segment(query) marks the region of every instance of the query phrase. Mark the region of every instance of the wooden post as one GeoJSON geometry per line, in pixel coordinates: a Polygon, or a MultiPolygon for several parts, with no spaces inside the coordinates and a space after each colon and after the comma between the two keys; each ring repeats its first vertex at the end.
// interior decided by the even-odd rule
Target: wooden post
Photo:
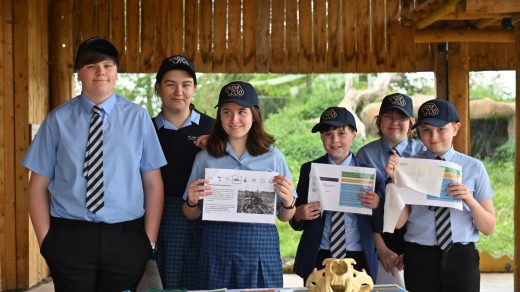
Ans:
{"type": "Polygon", "coordinates": [[[516,98],[515,100],[517,112],[515,119],[516,127],[515,132],[515,173],[514,179],[515,183],[515,192],[514,217],[514,238],[515,242],[514,247],[514,262],[513,266],[514,276],[514,291],[520,292],[520,115],[517,110],[520,109],[520,22],[515,23],[515,56],[516,78],[516,98]]]}
{"type": "Polygon", "coordinates": [[[50,32],[49,37],[49,76],[50,96],[51,109],[63,103],[72,97],[74,93],[73,66],[73,35],[72,31],[73,27],[73,0],[57,0],[49,2],[49,19],[50,32]]]}
{"type": "Polygon", "coordinates": [[[458,133],[453,142],[454,148],[458,151],[469,155],[471,151],[469,107],[469,66],[468,43],[448,43],[448,100],[453,103],[456,108],[462,125],[458,132],[458,133]]]}
{"type": "Polygon", "coordinates": [[[447,44],[446,43],[442,44],[431,44],[436,47],[434,57],[435,58],[434,63],[434,71],[436,86],[436,98],[447,99],[448,95],[448,71],[447,48],[447,44]]]}

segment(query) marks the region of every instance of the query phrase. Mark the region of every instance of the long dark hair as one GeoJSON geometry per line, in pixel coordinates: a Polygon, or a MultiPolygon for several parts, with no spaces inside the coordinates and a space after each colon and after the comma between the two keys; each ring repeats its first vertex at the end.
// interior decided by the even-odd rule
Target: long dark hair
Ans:
{"type": "MultiPolygon", "coordinates": [[[[251,155],[256,156],[263,154],[269,151],[271,146],[275,143],[275,138],[265,131],[261,114],[259,109],[255,107],[250,107],[253,118],[253,122],[246,141],[246,149],[251,155]]],[[[220,107],[219,107],[214,127],[208,141],[207,149],[208,153],[214,157],[222,157],[228,154],[226,150],[226,145],[228,141],[228,136],[222,126],[220,107]]]]}

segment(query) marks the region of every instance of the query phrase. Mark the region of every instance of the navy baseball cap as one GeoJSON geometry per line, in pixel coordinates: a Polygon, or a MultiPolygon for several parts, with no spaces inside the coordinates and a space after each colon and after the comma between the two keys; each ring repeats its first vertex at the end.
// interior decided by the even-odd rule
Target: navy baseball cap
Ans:
{"type": "Polygon", "coordinates": [[[379,114],[380,116],[386,111],[390,109],[395,109],[400,111],[408,117],[413,117],[413,103],[412,99],[408,96],[400,93],[394,93],[384,97],[380,109],[379,114]]]}
{"type": "Polygon", "coordinates": [[[115,61],[116,65],[119,66],[119,54],[117,49],[111,42],[106,39],[102,38],[98,36],[96,36],[82,42],[79,46],[77,50],[75,61],[75,65],[74,67],[76,71],[80,69],[79,64],[80,58],[85,52],[92,51],[105,55],[111,58],[115,61]]]}
{"type": "Polygon", "coordinates": [[[259,109],[259,102],[258,95],[256,91],[253,86],[249,83],[240,81],[233,81],[233,82],[226,84],[220,91],[218,103],[215,108],[219,107],[226,103],[235,103],[247,108],[255,107],[259,109]]]}
{"type": "Polygon", "coordinates": [[[193,77],[195,86],[197,84],[196,73],[195,67],[192,61],[188,58],[184,56],[180,55],[174,55],[163,60],[163,61],[156,75],[156,81],[159,82],[162,78],[165,73],[171,70],[180,70],[185,71],[193,77]]]}
{"type": "Polygon", "coordinates": [[[418,118],[417,123],[413,125],[412,129],[417,127],[420,124],[430,124],[437,127],[442,127],[451,122],[459,122],[460,120],[456,110],[453,104],[447,100],[441,99],[433,99],[426,102],[421,105],[418,111],[418,118]]]}
{"type": "Polygon", "coordinates": [[[356,131],[357,131],[355,119],[353,115],[346,108],[342,107],[330,107],[324,111],[320,117],[320,122],[313,127],[311,131],[314,133],[319,131],[325,127],[330,126],[341,127],[349,125],[356,131]]]}

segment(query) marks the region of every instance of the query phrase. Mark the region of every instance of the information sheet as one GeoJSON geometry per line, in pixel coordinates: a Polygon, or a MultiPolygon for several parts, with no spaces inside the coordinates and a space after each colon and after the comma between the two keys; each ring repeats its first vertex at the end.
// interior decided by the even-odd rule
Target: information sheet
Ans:
{"type": "Polygon", "coordinates": [[[371,215],[373,209],[363,206],[361,201],[358,199],[358,195],[362,193],[361,189],[375,190],[376,169],[372,168],[312,163],[311,168],[309,184],[308,202],[320,201],[321,209],[326,210],[371,215]]]}
{"type": "Polygon", "coordinates": [[[274,176],[279,174],[275,172],[270,172],[239,170],[206,168],[205,173],[205,178],[209,180],[209,184],[212,190],[212,195],[206,196],[203,201],[202,220],[256,223],[263,223],[274,224],[276,213],[276,195],[274,189],[274,176]]]}

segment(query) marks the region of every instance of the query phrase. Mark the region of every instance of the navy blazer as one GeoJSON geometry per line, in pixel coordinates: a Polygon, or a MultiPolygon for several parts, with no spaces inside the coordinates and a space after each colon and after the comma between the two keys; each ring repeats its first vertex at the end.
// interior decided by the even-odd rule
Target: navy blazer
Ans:
{"type": "MultiPolygon", "coordinates": [[[[291,219],[290,224],[294,230],[303,230],[296,254],[294,265],[294,272],[302,278],[307,278],[314,268],[316,260],[320,247],[324,226],[324,220],[320,217],[313,220],[306,220],[297,224],[291,219]]],[[[370,275],[375,283],[377,272],[377,256],[376,256],[373,232],[381,232],[383,223],[383,214],[385,183],[383,176],[376,170],[376,180],[375,191],[380,197],[380,202],[378,207],[373,210],[373,215],[358,215],[358,223],[362,246],[364,252],[370,275]]],[[[328,155],[324,155],[316,160],[304,163],[301,168],[297,191],[298,197],[296,201],[296,206],[307,204],[309,181],[309,176],[311,163],[317,163],[328,164],[328,155]]],[[[357,166],[370,167],[365,163],[361,161],[353,155],[353,165],[357,166]]]]}

